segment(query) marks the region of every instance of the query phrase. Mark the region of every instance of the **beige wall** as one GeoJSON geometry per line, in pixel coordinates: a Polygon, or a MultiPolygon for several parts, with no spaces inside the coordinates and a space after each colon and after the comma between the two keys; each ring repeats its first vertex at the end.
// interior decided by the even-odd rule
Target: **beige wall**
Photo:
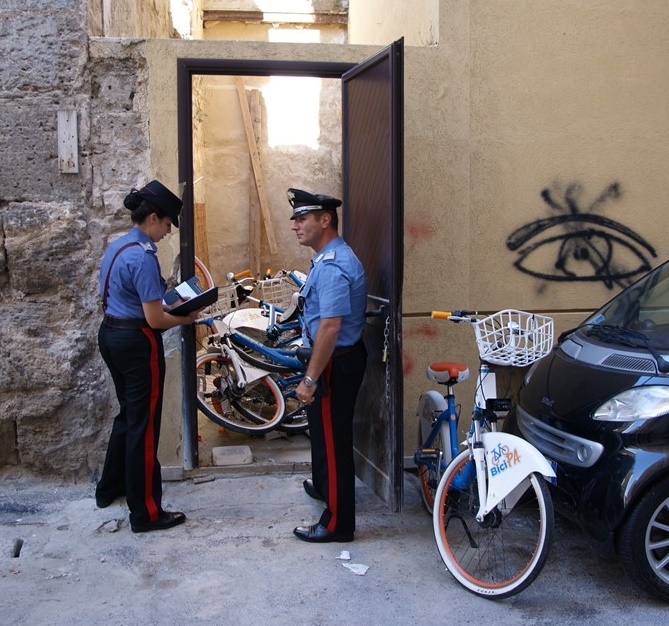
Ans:
{"type": "Polygon", "coordinates": [[[291,230],[290,213],[286,192],[290,186],[341,197],[341,85],[339,80],[311,78],[271,78],[243,77],[243,97],[248,101],[252,91],[258,94],[256,143],[260,159],[257,175],[252,165],[241,109],[238,88],[232,76],[204,77],[203,84],[203,141],[198,147],[202,165],[195,178],[205,206],[200,218],[206,219],[206,232],[210,271],[219,285],[224,285],[227,272],[239,272],[249,268],[258,271],[288,269],[307,271],[312,252],[298,244],[291,230]],[[258,255],[250,250],[249,224],[253,212],[259,224],[258,255]],[[269,218],[266,222],[257,197],[257,182],[264,189],[269,218]],[[282,139],[278,144],[274,144],[277,131],[282,139]],[[271,250],[269,232],[277,250],[271,250]]]}
{"type": "MultiPolygon", "coordinates": [[[[622,0],[543,2],[533,0],[496,3],[443,1],[439,50],[406,50],[406,237],[404,311],[419,316],[405,321],[405,409],[408,449],[414,442],[412,414],[419,391],[425,387],[424,364],[433,359],[462,359],[475,366],[471,329],[432,321],[423,315],[432,308],[468,307],[475,309],[526,308],[555,314],[558,329],[569,328],[618,292],[622,283],[539,280],[514,268],[519,252],[509,250],[505,242],[514,230],[535,220],[578,212],[606,218],[630,228],[656,249],[657,258],[637,243],[633,244],[654,266],[667,258],[666,236],[669,218],[665,206],[669,196],[666,97],[669,6],[660,1],[630,4],[622,0]],[[540,195],[547,188],[558,206],[551,208],[540,195]]],[[[590,259],[601,268],[594,255],[608,252],[605,245],[612,242],[610,271],[639,267],[641,261],[620,242],[631,240],[622,233],[596,224],[596,229],[615,234],[619,241],[591,238],[590,259]]],[[[537,248],[525,263],[546,274],[554,274],[560,241],[537,248]]],[[[577,276],[594,275],[593,262],[577,260],[571,253],[566,267],[577,276]]],[[[562,237],[583,225],[573,222],[535,236],[527,245],[552,235],[562,237]]]]}
{"type": "MultiPolygon", "coordinates": [[[[431,321],[428,316],[430,309],[465,307],[487,310],[514,307],[546,311],[556,316],[558,328],[568,327],[618,292],[621,283],[542,280],[514,268],[519,252],[508,249],[506,240],[515,229],[544,218],[584,212],[623,224],[656,248],[657,258],[649,257],[653,266],[666,258],[667,213],[663,206],[669,193],[666,102],[669,5],[659,0],[632,5],[624,0],[561,1],[517,0],[506,2],[446,0],[439,3],[439,46],[405,48],[405,233],[404,342],[406,450],[414,447],[413,413],[420,390],[425,387],[424,368],[429,360],[451,358],[476,364],[470,329],[431,321]],[[541,197],[547,189],[555,202],[552,208],[541,197]]],[[[376,46],[154,41],[149,42],[151,120],[163,120],[151,127],[153,164],[158,176],[176,183],[176,57],[194,57],[360,61],[377,50],[376,46]]],[[[547,244],[537,249],[532,261],[543,273],[554,273],[559,248],[547,244]]],[[[626,246],[613,250],[609,271],[632,267],[638,258],[626,246]]],[[[577,276],[594,275],[592,262],[575,259],[576,250],[567,259],[567,267],[577,276]]],[[[625,238],[621,231],[613,232],[618,240],[598,236],[588,242],[592,256],[625,238]]],[[[555,236],[573,235],[576,221],[556,228],[555,236]]]]}
{"type": "Polygon", "coordinates": [[[433,46],[439,44],[439,30],[440,0],[382,0],[350,0],[348,14],[349,29],[348,27],[349,42],[353,44],[367,44],[386,45],[390,42],[403,37],[406,46],[433,46]]]}

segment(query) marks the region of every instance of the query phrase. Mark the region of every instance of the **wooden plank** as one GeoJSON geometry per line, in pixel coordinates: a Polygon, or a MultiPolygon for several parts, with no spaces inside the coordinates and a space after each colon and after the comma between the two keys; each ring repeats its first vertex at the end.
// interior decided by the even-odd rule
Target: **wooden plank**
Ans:
{"type": "Polygon", "coordinates": [[[274,24],[317,24],[321,25],[338,24],[344,25],[348,24],[348,14],[343,11],[313,11],[301,13],[275,12],[223,10],[203,10],[203,22],[219,21],[224,22],[240,22],[274,24]]]}
{"type": "Polygon", "coordinates": [[[207,229],[207,214],[205,204],[196,202],[194,205],[195,242],[195,254],[211,272],[209,255],[209,251],[207,229]]]}
{"type": "Polygon", "coordinates": [[[263,218],[266,233],[271,254],[277,254],[277,246],[272,222],[270,209],[265,187],[262,164],[259,151],[257,147],[256,140],[252,125],[251,116],[242,77],[236,76],[235,79],[247,140],[250,155],[263,218]]]}
{"type": "MultiPolygon", "coordinates": [[[[261,211],[259,197],[255,184],[249,191],[249,267],[254,277],[260,276],[261,236],[261,211]]],[[[261,115],[260,94],[259,90],[255,89],[250,92],[250,108],[254,134],[256,141],[256,146],[258,146],[261,129],[261,115]]]]}
{"type": "Polygon", "coordinates": [[[77,116],[75,108],[66,108],[58,111],[57,116],[58,152],[60,172],[64,174],[75,174],[79,172],[78,149],[77,116]]]}

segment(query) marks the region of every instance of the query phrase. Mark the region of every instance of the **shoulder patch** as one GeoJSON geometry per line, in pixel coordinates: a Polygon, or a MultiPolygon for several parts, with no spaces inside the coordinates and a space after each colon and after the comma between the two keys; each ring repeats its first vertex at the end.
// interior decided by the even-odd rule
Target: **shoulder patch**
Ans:
{"type": "Polygon", "coordinates": [[[332,251],[329,251],[323,255],[323,260],[334,260],[336,256],[335,250],[330,250],[332,251]]]}

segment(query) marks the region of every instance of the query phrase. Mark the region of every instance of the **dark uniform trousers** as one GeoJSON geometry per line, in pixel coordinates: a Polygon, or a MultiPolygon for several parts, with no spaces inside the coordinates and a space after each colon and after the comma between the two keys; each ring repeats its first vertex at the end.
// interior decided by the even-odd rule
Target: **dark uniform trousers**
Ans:
{"type": "Polygon", "coordinates": [[[319,522],[333,533],[351,533],[355,531],[355,473],[353,449],[353,421],[356,398],[364,376],[367,353],[361,340],[356,346],[338,355],[337,350],[321,375],[315,400],[307,409],[312,458],[312,479],[316,490],[325,497],[326,507],[319,522]]]}
{"type": "Polygon", "coordinates": [[[130,523],[139,524],[156,520],[161,512],[162,489],[161,468],[157,458],[165,372],[164,351],[161,333],[148,327],[129,329],[110,328],[103,322],[99,330],[98,341],[101,354],[110,371],[115,387],[120,409],[113,423],[103,470],[96,489],[96,496],[103,498],[113,498],[125,494],[130,513],[130,523]]]}

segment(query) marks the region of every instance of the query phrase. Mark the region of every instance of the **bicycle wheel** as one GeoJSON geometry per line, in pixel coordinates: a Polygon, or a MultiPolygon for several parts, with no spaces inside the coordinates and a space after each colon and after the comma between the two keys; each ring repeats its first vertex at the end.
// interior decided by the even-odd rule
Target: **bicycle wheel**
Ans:
{"type": "Polygon", "coordinates": [[[230,360],[219,353],[210,353],[198,356],[196,363],[196,380],[198,408],[210,419],[216,423],[237,432],[245,434],[263,433],[274,429],[280,422],[284,414],[285,406],[283,398],[277,384],[268,375],[248,385],[242,390],[238,390],[236,386],[237,379],[230,360]]]}
{"type": "Polygon", "coordinates": [[[514,490],[514,495],[525,489],[511,509],[506,509],[504,500],[479,523],[475,518],[479,507],[476,475],[469,451],[464,451],[457,456],[445,471],[436,493],[433,516],[433,524],[436,542],[443,561],[450,572],[467,590],[479,596],[500,599],[517,594],[531,584],[540,572],[547,558],[553,532],[553,507],[548,488],[542,477],[532,474],[514,490]]]}

